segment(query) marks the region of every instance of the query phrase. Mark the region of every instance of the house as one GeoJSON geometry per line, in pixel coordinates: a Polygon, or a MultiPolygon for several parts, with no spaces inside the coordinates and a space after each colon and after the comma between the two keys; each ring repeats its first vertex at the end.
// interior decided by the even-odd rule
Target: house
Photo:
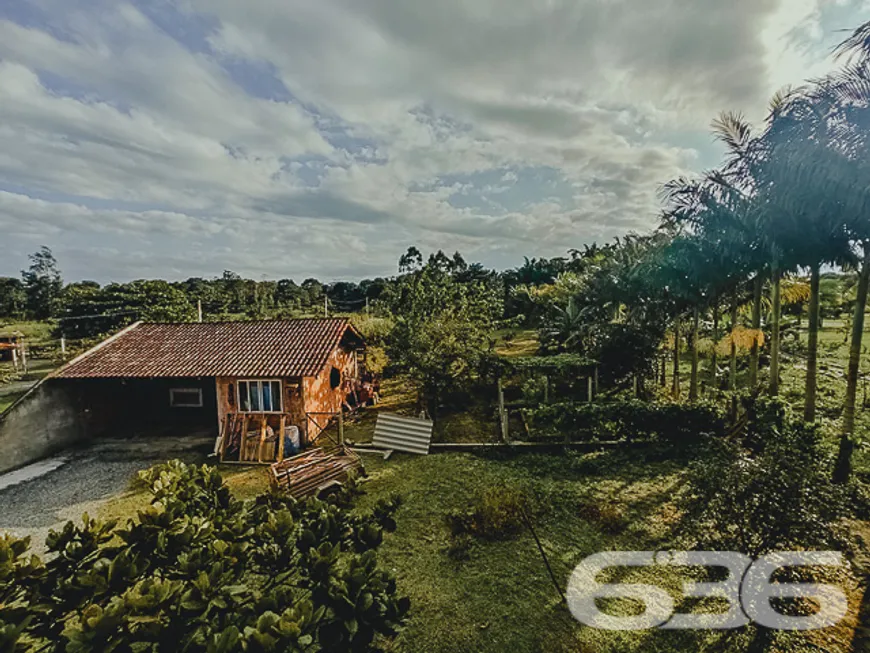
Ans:
{"type": "MultiPolygon", "coordinates": [[[[23,400],[0,419],[0,471],[8,467],[8,453],[15,448],[7,443],[18,441],[25,451],[13,456],[20,466],[74,440],[99,435],[176,434],[231,435],[235,432],[270,434],[270,441],[278,443],[287,426],[297,426],[302,444],[314,439],[341,410],[349,389],[356,385],[365,365],[365,341],[346,318],[200,323],[136,323],[80,355],[50,375],[29,402],[23,400]]],[[[274,459],[279,447],[275,443],[266,458],[274,459]]],[[[254,456],[262,460],[262,448],[254,456]]]]}

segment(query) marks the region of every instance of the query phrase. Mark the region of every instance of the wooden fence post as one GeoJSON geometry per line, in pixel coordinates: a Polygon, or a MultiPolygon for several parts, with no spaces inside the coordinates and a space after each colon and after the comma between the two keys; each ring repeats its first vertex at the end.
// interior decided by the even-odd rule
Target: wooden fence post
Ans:
{"type": "Polygon", "coordinates": [[[508,442],[508,422],[505,404],[502,379],[499,376],[497,383],[498,403],[499,421],[500,437],[503,442],[508,442]]]}
{"type": "Polygon", "coordinates": [[[286,415],[282,414],[279,421],[279,436],[278,445],[277,462],[282,462],[284,458],[285,437],[286,423],[286,415]]]}
{"type": "Polygon", "coordinates": [[[339,444],[342,448],[344,445],[344,433],[343,410],[339,407],[338,420],[338,430],[339,444]]]}

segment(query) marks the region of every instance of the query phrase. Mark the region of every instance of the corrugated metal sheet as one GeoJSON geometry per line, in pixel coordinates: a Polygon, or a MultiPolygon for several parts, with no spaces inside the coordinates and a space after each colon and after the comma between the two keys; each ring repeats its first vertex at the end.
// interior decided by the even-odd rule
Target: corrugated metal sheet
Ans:
{"type": "Polygon", "coordinates": [[[138,324],[108,340],[62,367],[54,376],[60,378],[139,378],[162,377],[296,377],[313,376],[319,373],[347,330],[353,328],[345,318],[270,321],[154,324],[138,324]]]}
{"type": "Polygon", "coordinates": [[[419,454],[428,454],[432,436],[433,422],[422,419],[404,417],[387,413],[379,413],[376,424],[372,445],[379,448],[419,454]]]}

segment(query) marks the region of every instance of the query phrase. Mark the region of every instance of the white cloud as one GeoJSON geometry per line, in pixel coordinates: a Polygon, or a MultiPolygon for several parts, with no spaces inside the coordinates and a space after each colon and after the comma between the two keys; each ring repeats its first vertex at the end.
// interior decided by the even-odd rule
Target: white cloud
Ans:
{"type": "MultiPolygon", "coordinates": [[[[383,0],[168,0],[164,3],[88,5],[51,0],[31,0],[38,19],[17,15],[14,7],[0,9],[0,190],[0,220],[16,251],[45,242],[64,252],[70,275],[106,278],[216,274],[226,267],[250,275],[339,277],[392,272],[397,255],[411,244],[462,251],[496,265],[516,264],[522,255],[556,255],[573,246],[654,224],[657,185],[710,159],[713,150],[701,136],[717,111],[732,108],[760,118],[767,97],[780,86],[827,70],[826,48],[837,38],[824,23],[832,9],[858,20],[853,0],[752,0],[679,2],[675,0],[545,0],[462,0],[390,2],[383,0]]],[[[22,263],[10,260],[0,273],[14,273],[22,263]]]]}

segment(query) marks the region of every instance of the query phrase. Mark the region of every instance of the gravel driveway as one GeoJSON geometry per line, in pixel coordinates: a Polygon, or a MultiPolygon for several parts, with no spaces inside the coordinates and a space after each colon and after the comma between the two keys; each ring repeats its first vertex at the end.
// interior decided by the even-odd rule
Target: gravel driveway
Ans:
{"type": "Polygon", "coordinates": [[[137,472],[159,462],[172,458],[179,458],[187,462],[205,462],[213,446],[213,439],[192,436],[179,438],[137,438],[129,440],[98,440],[76,449],[7,474],[0,475],[0,533],[9,532],[19,536],[31,536],[34,550],[42,551],[42,543],[49,530],[71,519],[78,521],[85,510],[92,515],[107,501],[126,492],[137,472]]]}

